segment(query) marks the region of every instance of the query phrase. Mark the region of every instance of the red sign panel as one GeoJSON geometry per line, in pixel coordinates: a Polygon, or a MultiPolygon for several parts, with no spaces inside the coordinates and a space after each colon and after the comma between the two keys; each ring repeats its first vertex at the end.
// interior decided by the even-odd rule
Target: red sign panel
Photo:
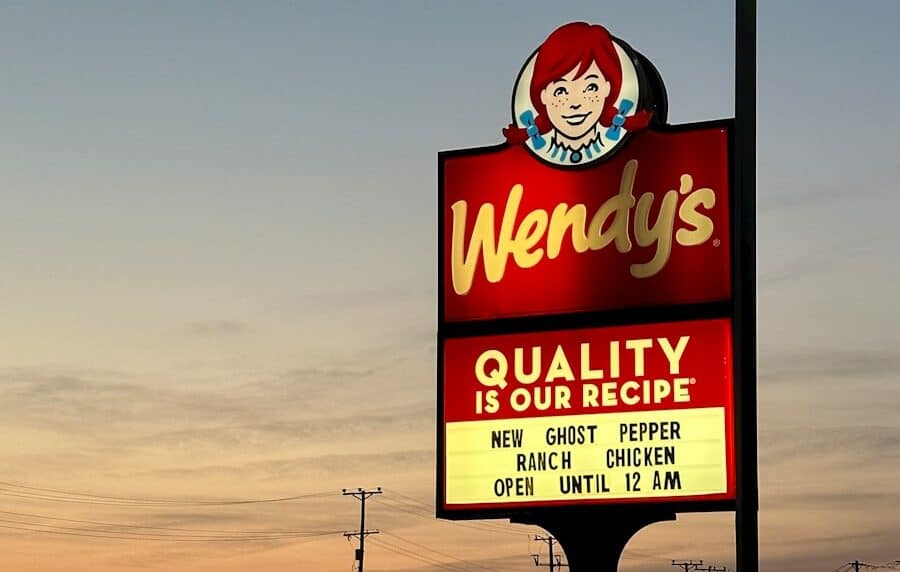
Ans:
{"type": "Polygon", "coordinates": [[[443,511],[596,503],[731,500],[735,495],[731,323],[728,318],[679,322],[445,339],[442,351],[444,462],[443,511]]]}
{"type": "Polygon", "coordinates": [[[685,130],[634,132],[627,146],[599,164],[564,170],[535,159],[525,146],[507,146],[489,151],[448,153],[441,156],[442,279],[443,321],[450,322],[721,301],[730,299],[729,134],[725,124],[685,130]]]}

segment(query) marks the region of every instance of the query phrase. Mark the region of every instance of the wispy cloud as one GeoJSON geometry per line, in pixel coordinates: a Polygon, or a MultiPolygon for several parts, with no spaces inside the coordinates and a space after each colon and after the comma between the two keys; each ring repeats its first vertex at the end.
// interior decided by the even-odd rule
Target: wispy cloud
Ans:
{"type": "Polygon", "coordinates": [[[810,351],[783,352],[776,354],[767,354],[759,360],[760,383],[772,383],[792,381],[848,379],[864,379],[892,377],[900,377],[900,356],[897,352],[884,350],[872,350],[850,351],[835,348],[810,351]]]}
{"type": "Polygon", "coordinates": [[[249,324],[245,322],[234,320],[203,320],[186,323],[183,327],[183,331],[191,335],[204,336],[234,335],[245,333],[251,330],[249,324]]]}

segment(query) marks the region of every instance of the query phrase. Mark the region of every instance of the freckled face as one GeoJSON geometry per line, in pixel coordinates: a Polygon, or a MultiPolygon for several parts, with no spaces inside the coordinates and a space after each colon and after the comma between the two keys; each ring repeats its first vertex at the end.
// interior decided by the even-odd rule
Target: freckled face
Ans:
{"type": "Polygon", "coordinates": [[[578,139],[589,133],[599,120],[604,103],[610,92],[610,84],[599,69],[596,63],[592,64],[581,76],[575,77],[578,70],[577,66],[557,81],[552,82],[541,91],[541,101],[546,107],[548,118],[555,129],[564,136],[570,139],[578,139]]]}

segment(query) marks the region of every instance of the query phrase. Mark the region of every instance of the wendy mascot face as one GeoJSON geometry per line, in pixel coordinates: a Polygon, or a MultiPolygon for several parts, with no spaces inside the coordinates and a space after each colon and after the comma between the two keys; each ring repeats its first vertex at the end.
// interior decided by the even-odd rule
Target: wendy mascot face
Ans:
{"type": "Polygon", "coordinates": [[[648,60],[614,37],[603,26],[575,21],[557,28],[538,48],[525,64],[517,79],[512,102],[514,123],[503,131],[510,144],[524,144],[540,159],[558,166],[583,166],[600,160],[626,141],[630,132],[646,128],[652,121],[662,123],[666,120],[665,91],[660,77],[648,60]]]}

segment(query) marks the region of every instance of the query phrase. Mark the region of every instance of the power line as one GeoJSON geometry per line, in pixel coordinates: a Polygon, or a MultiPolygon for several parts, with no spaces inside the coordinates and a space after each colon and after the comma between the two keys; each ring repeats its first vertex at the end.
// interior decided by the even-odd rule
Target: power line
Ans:
{"type": "Polygon", "coordinates": [[[328,491],[272,498],[250,499],[172,499],[111,496],[30,486],[6,482],[0,482],[0,495],[41,500],[67,502],[82,504],[96,504],[112,506],[175,506],[179,507],[190,506],[221,506],[286,502],[328,496],[332,494],[328,491]]]}
{"type": "MultiPolygon", "coordinates": [[[[296,539],[323,534],[336,534],[341,531],[256,530],[244,531],[156,526],[68,518],[28,512],[0,511],[9,516],[69,523],[90,525],[107,529],[68,527],[62,527],[39,522],[10,521],[2,528],[31,532],[114,539],[135,540],[222,541],[296,539]],[[134,531],[147,531],[147,535],[114,529],[130,529],[134,531]],[[165,534],[169,532],[182,533],[201,533],[200,535],[182,534],[165,534]]],[[[258,499],[234,499],[199,500],[117,496],[20,484],[0,481],[0,485],[16,487],[26,490],[13,490],[0,488],[0,495],[13,496],[30,499],[92,505],[111,506],[166,508],[171,507],[236,505],[286,501],[320,497],[332,494],[325,491],[285,497],[258,499]]],[[[410,496],[391,491],[409,504],[389,500],[387,507],[434,521],[433,507],[410,496]],[[411,505],[418,505],[419,510],[411,505]]],[[[518,532],[513,531],[504,526],[483,522],[472,522],[436,521],[479,531],[519,536],[518,532]]],[[[419,544],[423,549],[442,554],[438,551],[419,544]]]]}
{"type": "MultiPolygon", "coordinates": [[[[435,522],[486,532],[510,535],[520,537],[524,534],[530,536],[530,532],[523,529],[519,532],[510,529],[505,526],[484,522],[476,522],[470,521],[466,522],[439,520],[435,521],[433,510],[427,513],[421,510],[414,509],[400,503],[384,498],[379,498],[379,504],[386,503],[386,508],[389,509],[397,510],[435,522]]],[[[396,494],[392,490],[392,494],[396,494]]]]}
{"type": "Polygon", "coordinates": [[[404,494],[392,489],[386,489],[384,490],[392,495],[400,497],[412,503],[417,504],[427,509],[432,510],[434,508],[432,504],[421,501],[413,497],[404,494]]]}
{"type": "Polygon", "coordinates": [[[289,538],[311,536],[326,534],[336,534],[340,531],[331,531],[315,533],[293,534],[257,534],[253,535],[193,534],[176,533],[172,534],[161,532],[156,533],[137,531],[109,530],[103,530],[30,522],[24,522],[17,520],[0,519],[0,523],[34,526],[50,529],[55,529],[88,532],[106,533],[120,535],[124,538],[138,537],[153,538],[226,539],[236,538],[257,539],[266,539],[289,538]]]}
{"type": "Polygon", "coordinates": [[[248,542],[282,540],[292,540],[296,538],[311,540],[315,537],[340,533],[334,532],[315,534],[300,537],[292,536],[253,536],[231,537],[221,536],[199,537],[184,537],[173,535],[169,536],[159,535],[128,535],[124,532],[106,531],[96,531],[89,529],[81,529],[73,527],[64,527],[31,523],[5,520],[0,522],[6,522],[11,524],[0,524],[0,528],[22,531],[69,536],[91,538],[97,538],[119,540],[133,540],[171,542],[248,542]],[[32,526],[46,527],[44,528],[29,528],[32,526]],[[13,523],[20,525],[14,527],[13,523]]]}
{"type": "MultiPolygon", "coordinates": [[[[392,496],[397,496],[407,501],[407,504],[418,505],[420,510],[424,510],[423,514],[430,517],[434,517],[435,508],[433,503],[424,502],[415,498],[392,489],[383,489],[392,496]]],[[[491,523],[481,522],[480,524],[487,526],[491,523]]],[[[381,500],[387,500],[386,498],[381,500]]],[[[502,526],[501,524],[496,526],[502,526]]]]}
{"type": "Polygon", "coordinates": [[[16,516],[82,524],[88,524],[116,528],[130,528],[169,531],[184,532],[200,532],[204,533],[262,535],[307,535],[323,533],[338,533],[342,531],[303,531],[281,530],[255,530],[243,531],[237,530],[203,529],[164,527],[118,523],[73,519],[36,514],[7,511],[0,511],[0,514],[16,516]]]}
{"type": "Polygon", "coordinates": [[[434,566],[454,572],[458,572],[462,569],[448,567],[439,561],[402,548],[395,545],[390,545],[385,543],[378,539],[372,539],[371,542],[375,545],[383,549],[416,561],[434,566]]]}
{"type": "Polygon", "coordinates": [[[391,552],[435,566],[453,572],[468,572],[464,569],[452,564],[446,563],[426,555],[420,554],[402,547],[378,538],[373,538],[371,542],[391,552]]]}
{"type": "Polygon", "coordinates": [[[856,560],[853,562],[849,562],[841,566],[838,570],[846,568],[848,570],[852,569],[854,572],[858,572],[864,568],[871,569],[881,569],[896,570],[900,569],[900,560],[896,560],[891,562],[880,564],[870,564],[856,560]]]}
{"type": "MultiPolygon", "coordinates": [[[[404,494],[392,489],[385,489],[391,496],[399,496],[412,504],[416,505],[428,511],[422,515],[434,518],[434,505],[431,503],[427,503],[410,496],[404,494]]],[[[513,523],[503,524],[487,522],[470,522],[467,524],[476,524],[488,528],[495,528],[507,533],[511,532],[510,527],[520,526],[513,523]]],[[[521,530],[526,534],[530,534],[531,528],[527,529],[523,528],[521,530]]],[[[455,524],[463,524],[458,521],[446,521],[455,524]]]]}
{"type": "Polygon", "coordinates": [[[486,570],[493,570],[493,569],[475,562],[464,561],[454,556],[438,550],[429,547],[423,544],[410,540],[388,531],[381,531],[382,533],[425,550],[451,559],[457,562],[486,570]]]}
{"type": "Polygon", "coordinates": [[[141,530],[114,530],[120,525],[107,525],[103,528],[91,528],[18,520],[0,519],[0,523],[41,528],[32,530],[39,532],[72,531],[94,534],[100,534],[114,535],[121,539],[141,538],[161,540],[168,539],[231,540],[252,540],[256,539],[263,540],[285,539],[321,536],[340,533],[340,531],[307,531],[294,533],[274,532],[249,532],[231,531],[220,533],[172,532],[174,531],[152,532],[141,530]]]}
{"type": "Polygon", "coordinates": [[[461,568],[455,564],[443,562],[436,558],[423,554],[414,551],[378,538],[372,541],[382,547],[399,554],[415,557],[421,561],[437,566],[446,570],[457,572],[466,572],[466,568],[461,568]]]}

